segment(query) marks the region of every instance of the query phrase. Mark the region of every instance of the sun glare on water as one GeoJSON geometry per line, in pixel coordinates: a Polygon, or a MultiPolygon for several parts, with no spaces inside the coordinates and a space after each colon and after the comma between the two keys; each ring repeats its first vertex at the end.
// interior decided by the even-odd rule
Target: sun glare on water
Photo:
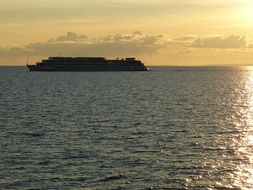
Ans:
{"type": "Polygon", "coordinates": [[[238,177],[236,181],[235,180],[235,184],[239,185],[243,189],[252,189],[253,187],[253,148],[252,150],[253,144],[253,69],[249,67],[246,75],[245,94],[246,100],[245,98],[246,105],[245,109],[243,111],[243,117],[242,119],[241,117],[239,122],[243,123],[241,130],[241,138],[238,145],[238,152],[241,156],[243,159],[241,164],[238,168],[237,177],[238,177]]]}

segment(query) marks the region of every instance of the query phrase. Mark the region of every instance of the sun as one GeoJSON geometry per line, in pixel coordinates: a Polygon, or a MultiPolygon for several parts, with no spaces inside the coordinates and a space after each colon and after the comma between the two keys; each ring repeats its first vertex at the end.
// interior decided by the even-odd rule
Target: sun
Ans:
{"type": "Polygon", "coordinates": [[[253,1],[252,0],[249,0],[245,1],[245,7],[246,11],[245,9],[246,16],[250,19],[253,19],[253,1]]]}

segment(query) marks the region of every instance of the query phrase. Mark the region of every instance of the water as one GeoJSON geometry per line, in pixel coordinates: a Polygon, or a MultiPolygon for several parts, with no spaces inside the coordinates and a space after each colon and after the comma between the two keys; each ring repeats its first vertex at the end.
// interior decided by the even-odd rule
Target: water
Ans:
{"type": "Polygon", "coordinates": [[[40,72],[29,72],[24,68],[0,68],[0,75],[0,189],[253,189],[253,71],[249,68],[197,68],[155,68],[150,72],[101,72],[95,73],[75,72],[71,73],[65,72],[52,73],[40,72]]]}

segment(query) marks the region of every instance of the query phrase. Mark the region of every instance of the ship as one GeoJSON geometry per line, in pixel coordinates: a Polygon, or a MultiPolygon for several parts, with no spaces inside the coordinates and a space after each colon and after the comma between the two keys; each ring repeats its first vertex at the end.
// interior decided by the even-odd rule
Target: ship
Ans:
{"type": "Polygon", "coordinates": [[[148,71],[148,69],[141,60],[136,60],[136,58],[111,59],[107,59],[103,57],[48,57],[47,59],[43,59],[43,60],[33,65],[29,65],[27,64],[28,69],[31,71],[148,71]]]}

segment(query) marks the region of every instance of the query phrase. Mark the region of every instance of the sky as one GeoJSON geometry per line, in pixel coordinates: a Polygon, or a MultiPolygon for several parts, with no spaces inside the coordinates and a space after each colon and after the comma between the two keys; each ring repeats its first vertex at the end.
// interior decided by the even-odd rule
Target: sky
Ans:
{"type": "Polygon", "coordinates": [[[49,56],[101,56],[109,58],[134,57],[140,59],[147,65],[196,66],[201,65],[253,65],[253,0],[247,0],[137,0],[73,0],[69,1],[59,0],[0,0],[0,65],[26,65],[28,56],[28,63],[32,64],[49,56]]]}

